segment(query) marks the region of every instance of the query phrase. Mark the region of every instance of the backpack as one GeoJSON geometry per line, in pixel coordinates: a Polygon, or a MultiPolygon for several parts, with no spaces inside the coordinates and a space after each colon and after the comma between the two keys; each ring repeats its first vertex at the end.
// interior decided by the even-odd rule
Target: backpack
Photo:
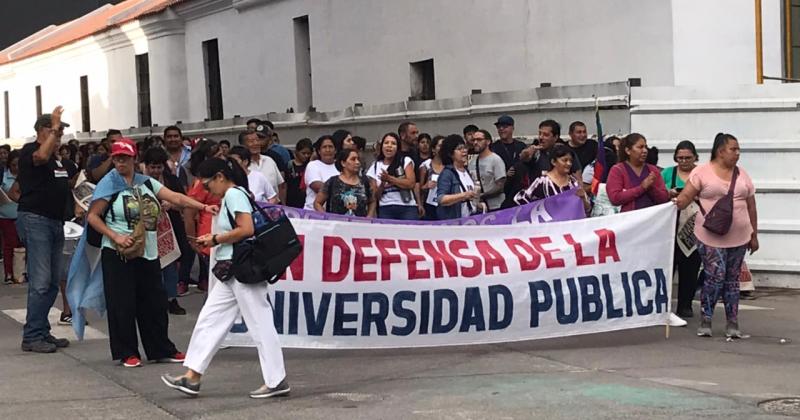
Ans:
{"type": "MultiPolygon", "coordinates": [[[[87,220],[85,228],[87,236],[87,243],[92,246],[101,248],[103,235],[92,227],[87,220]]],[[[111,211],[112,221],[115,221],[115,213],[113,210],[113,204],[122,191],[113,194],[109,200],[107,207],[101,218],[104,222],[109,211],[111,211]]],[[[147,179],[143,184],[153,193],[154,189],[150,179],[147,179]]]]}
{"type": "MultiPolygon", "coordinates": [[[[254,227],[254,236],[234,244],[230,270],[231,274],[241,283],[252,284],[266,281],[270,284],[274,284],[302,251],[302,245],[291,223],[283,210],[277,206],[273,206],[262,209],[247,192],[243,191],[250,201],[254,227]]],[[[227,214],[231,227],[237,226],[234,215],[226,208],[227,214]]]]}

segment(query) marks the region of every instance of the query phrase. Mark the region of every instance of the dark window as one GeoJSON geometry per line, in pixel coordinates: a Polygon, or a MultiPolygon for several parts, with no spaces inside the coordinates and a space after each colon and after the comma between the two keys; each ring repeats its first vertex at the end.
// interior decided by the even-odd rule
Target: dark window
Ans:
{"type": "Polygon", "coordinates": [[[433,58],[427,60],[410,63],[410,80],[411,94],[408,100],[431,100],[435,99],[435,89],[434,62],[433,58]]]}
{"type": "Polygon", "coordinates": [[[208,118],[211,120],[219,120],[223,119],[223,108],[220,69],[218,43],[217,38],[202,42],[205,68],[207,97],[208,111],[208,118]]]}
{"type": "Polygon", "coordinates": [[[151,114],[149,75],[149,65],[148,54],[135,55],[136,65],[137,82],[139,125],[142,127],[148,127],[152,125],[151,114]]]}
{"type": "Polygon", "coordinates": [[[294,27],[294,42],[296,65],[297,103],[297,108],[299,112],[304,112],[309,110],[313,105],[310,39],[309,24],[308,15],[299,17],[293,19],[294,27]]]}
{"type": "Polygon", "coordinates": [[[82,130],[84,132],[88,132],[91,130],[90,119],[89,91],[88,86],[88,76],[80,76],[80,92],[81,108],[82,130]]]}
{"type": "Polygon", "coordinates": [[[5,138],[10,138],[10,121],[9,98],[9,92],[5,90],[4,95],[4,110],[5,132],[5,138]]]}
{"type": "Polygon", "coordinates": [[[42,115],[42,101],[41,86],[36,86],[35,89],[36,111],[37,118],[42,115]]]}
{"type": "Polygon", "coordinates": [[[788,0],[786,4],[788,10],[785,10],[786,17],[785,21],[786,27],[786,37],[785,42],[786,46],[785,57],[787,78],[800,79],[800,0],[788,0]]]}

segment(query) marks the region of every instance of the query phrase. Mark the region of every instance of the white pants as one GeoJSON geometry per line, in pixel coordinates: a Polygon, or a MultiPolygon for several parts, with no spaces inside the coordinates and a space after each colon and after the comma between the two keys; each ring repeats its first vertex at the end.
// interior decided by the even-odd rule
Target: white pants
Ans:
{"type": "Polygon", "coordinates": [[[251,337],[257,347],[264,383],[271,388],[276,386],[286,377],[282,351],[277,332],[274,325],[272,305],[267,301],[267,283],[244,284],[232,279],[226,282],[217,282],[211,289],[207,300],[200,313],[192,335],[185,359],[184,366],[199,373],[204,374],[216,352],[241,311],[251,337]]]}

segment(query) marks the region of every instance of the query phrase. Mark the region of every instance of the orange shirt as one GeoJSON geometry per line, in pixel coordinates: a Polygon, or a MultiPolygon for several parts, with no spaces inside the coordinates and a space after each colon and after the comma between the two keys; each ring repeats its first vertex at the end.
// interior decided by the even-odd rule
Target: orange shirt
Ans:
{"type": "MultiPolygon", "coordinates": [[[[205,189],[199,179],[195,179],[187,194],[190,197],[206,205],[215,205],[219,206],[221,202],[220,198],[213,195],[205,189]]],[[[200,210],[199,212],[199,216],[196,228],[196,233],[197,237],[211,233],[212,219],[213,215],[211,213],[200,210]]],[[[205,248],[201,251],[206,255],[210,255],[210,248],[205,248]]]]}

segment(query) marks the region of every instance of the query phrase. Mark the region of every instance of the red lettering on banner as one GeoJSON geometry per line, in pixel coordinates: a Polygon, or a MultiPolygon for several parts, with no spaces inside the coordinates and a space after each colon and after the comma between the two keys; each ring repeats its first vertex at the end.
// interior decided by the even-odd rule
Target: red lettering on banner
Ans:
{"type": "Polygon", "coordinates": [[[573,236],[570,234],[565,234],[564,237],[568,244],[569,244],[573,247],[576,259],[577,266],[590,265],[596,264],[593,256],[585,256],[583,253],[582,244],[574,240],[573,236]]]}
{"type": "Polygon", "coordinates": [[[378,260],[378,256],[365,256],[363,250],[365,248],[372,248],[371,239],[357,238],[352,239],[354,255],[354,272],[353,277],[354,281],[377,281],[377,271],[365,271],[363,266],[368,265],[377,264],[378,260]]]}
{"type": "Polygon", "coordinates": [[[508,273],[508,268],[504,257],[485,240],[476,240],[476,245],[485,262],[485,274],[488,275],[494,274],[495,268],[498,268],[500,273],[508,273]]]}
{"type": "Polygon", "coordinates": [[[424,279],[430,279],[430,270],[426,269],[419,269],[417,265],[418,263],[426,260],[426,258],[422,255],[412,253],[411,250],[420,250],[420,243],[416,240],[399,240],[399,247],[401,252],[406,256],[408,276],[409,280],[424,279]]]}
{"type": "MultiPolygon", "coordinates": [[[[304,255],[305,247],[301,252],[295,260],[291,264],[288,268],[280,277],[281,281],[287,279],[287,273],[291,273],[292,281],[302,281],[304,278],[304,255]]],[[[300,243],[304,246],[304,235],[297,235],[300,243]]]]}
{"type": "Polygon", "coordinates": [[[458,268],[455,259],[447,251],[447,247],[445,242],[440,240],[435,242],[426,240],[422,242],[424,250],[431,258],[433,262],[434,278],[440,278],[444,277],[444,271],[446,268],[447,276],[454,277],[458,275],[458,268]]]}
{"type": "Polygon", "coordinates": [[[546,268],[560,268],[565,267],[565,263],[564,259],[557,258],[553,257],[552,253],[559,251],[558,249],[554,249],[550,250],[544,248],[543,246],[552,242],[549,237],[540,237],[536,238],[532,238],[529,240],[538,253],[539,253],[544,257],[546,268]]]}
{"type": "Polygon", "coordinates": [[[323,243],[322,282],[338,282],[342,280],[346,277],[349,268],[351,255],[351,250],[347,243],[340,237],[334,237],[324,236],[323,243]],[[338,261],[339,271],[333,271],[333,249],[337,247],[340,251],[340,256],[338,261]]]}
{"type": "Polygon", "coordinates": [[[599,263],[605,263],[606,259],[610,258],[615,262],[619,262],[620,258],[616,246],[615,233],[611,230],[603,229],[593,231],[599,236],[598,259],[599,263]]]}
{"type": "Polygon", "coordinates": [[[520,264],[520,270],[525,271],[536,270],[541,262],[541,257],[532,246],[519,239],[513,238],[515,239],[506,239],[505,242],[509,249],[517,258],[520,264]]]}
{"type": "Polygon", "coordinates": [[[450,242],[450,251],[456,256],[460,258],[472,261],[472,265],[468,267],[464,266],[461,267],[461,276],[468,278],[476,277],[481,274],[482,269],[481,258],[472,255],[464,254],[461,251],[469,248],[465,240],[454,240],[450,242]]]}
{"type": "Polygon", "coordinates": [[[402,259],[400,255],[390,253],[389,250],[396,249],[397,247],[395,240],[383,239],[375,239],[375,245],[379,251],[381,256],[381,260],[380,264],[381,268],[381,281],[391,280],[391,264],[400,263],[402,259]]]}

